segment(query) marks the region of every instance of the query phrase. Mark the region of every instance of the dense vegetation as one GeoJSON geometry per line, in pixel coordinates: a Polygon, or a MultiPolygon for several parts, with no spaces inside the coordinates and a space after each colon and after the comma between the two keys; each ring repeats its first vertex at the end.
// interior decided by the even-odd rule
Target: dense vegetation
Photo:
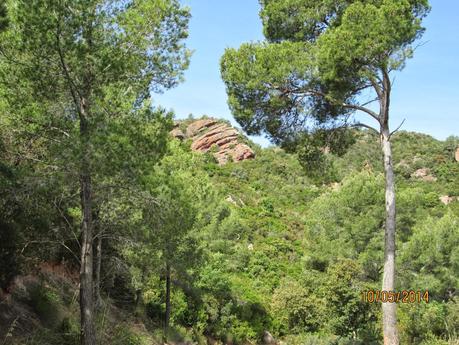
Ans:
{"type": "MultiPolygon", "coordinates": [[[[238,344],[260,342],[265,330],[289,344],[378,344],[381,340],[379,305],[361,301],[361,293],[380,285],[383,241],[383,176],[377,137],[365,132],[355,132],[356,141],[344,156],[327,155],[328,174],[319,176],[304,169],[296,156],[277,148],[256,149],[257,159],[219,166],[210,154],[191,153],[188,142],[169,141],[166,156],[145,173],[138,184],[111,186],[107,192],[97,191],[99,228],[103,235],[101,271],[101,303],[97,325],[102,341],[123,344],[148,344],[160,340],[165,321],[168,277],[171,291],[169,339],[205,343],[205,337],[238,344]]],[[[404,344],[455,344],[459,330],[458,278],[458,241],[459,201],[444,205],[438,198],[443,195],[457,196],[458,163],[454,161],[453,149],[459,144],[459,138],[453,137],[441,142],[422,134],[402,132],[394,137],[399,210],[398,217],[399,289],[429,290],[430,303],[400,304],[400,330],[404,344]],[[412,176],[418,168],[428,168],[437,181],[427,181],[412,176]]],[[[38,163],[12,165],[10,157],[2,156],[2,255],[2,287],[11,289],[15,302],[30,305],[42,320],[39,327],[22,334],[13,330],[27,328],[27,318],[2,320],[2,329],[12,328],[14,337],[5,340],[23,344],[74,344],[78,338],[78,309],[72,297],[76,285],[45,270],[22,290],[10,283],[17,273],[25,281],[30,270],[40,264],[65,262],[67,267],[78,267],[78,262],[67,248],[75,250],[81,213],[75,205],[77,196],[65,187],[65,181],[45,180],[38,163]]],[[[4,154],[10,152],[7,133],[3,133],[4,154]]]]}
{"type": "MultiPolygon", "coordinates": [[[[263,24],[264,41],[244,43],[238,49],[227,48],[221,60],[221,74],[226,86],[229,106],[238,123],[249,133],[256,134],[265,133],[274,142],[302,153],[308,162],[319,162],[325,160],[320,149],[324,147],[335,153],[342,152],[349,142],[346,129],[354,127],[366,128],[380,135],[383,155],[385,184],[385,210],[384,261],[381,291],[395,291],[396,279],[396,193],[391,140],[394,129],[390,126],[393,74],[404,69],[408,59],[412,57],[415,47],[414,42],[420,38],[424,31],[422,21],[430,9],[428,0],[377,0],[359,1],[337,0],[318,1],[296,0],[260,0],[260,18],[263,24]],[[355,112],[361,115],[358,121],[354,116],[355,112]]],[[[400,345],[400,338],[397,325],[397,304],[382,300],[383,345],[400,345]]]]}
{"type": "MultiPolygon", "coordinates": [[[[114,1],[92,0],[10,0],[0,3],[0,344],[5,345],[140,345],[168,343],[208,344],[272,344],[271,336],[285,344],[380,344],[383,337],[380,304],[363,301],[361,294],[381,286],[384,252],[384,173],[378,136],[367,130],[351,130],[325,148],[319,134],[293,153],[277,147],[262,149],[240,135],[256,152],[256,159],[218,165],[211,148],[207,153],[192,152],[189,140],[172,139],[173,114],[152,105],[152,94],[176,86],[187,66],[190,54],[183,42],[186,37],[189,13],[177,0],[114,1]]],[[[397,290],[429,291],[429,303],[399,303],[398,326],[402,344],[451,345],[459,343],[459,225],[459,164],[453,156],[459,145],[458,136],[439,141],[425,134],[398,132],[392,136],[397,192],[397,290]]],[[[421,2],[403,2],[407,7],[421,2]]]]}

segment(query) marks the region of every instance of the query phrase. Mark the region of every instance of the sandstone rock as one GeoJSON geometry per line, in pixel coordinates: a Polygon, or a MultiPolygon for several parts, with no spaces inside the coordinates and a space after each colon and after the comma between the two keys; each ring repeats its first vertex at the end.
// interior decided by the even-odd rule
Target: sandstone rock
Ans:
{"type": "Polygon", "coordinates": [[[323,154],[329,154],[330,152],[331,151],[329,146],[325,146],[325,147],[320,148],[320,152],[321,150],[323,154]]]}
{"type": "Polygon", "coordinates": [[[210,149],[213,144],[219,146],[219,142],[223,142],[226,144],[231,141],[237,139],[238,133],[236,129],[230,128],[222,128],[220,127],[216,129],[213,129],[196,139],[193,143],[191,147],[194,150],[206,151],[210,149]]]}
{"type": "Polygon", "coordinates": [[[407,161],[403,159],[404,160],[401,160],[397,165],[396,163],[396,167],[409,168],[409,165],[407,161]]]}
{"type": "Polygon", "coordinates": [[[177,127],[175,128],[171,131],[171,135],[176,138],[181,140],[185,139],[185,134],[177,127]]]}
{"type": "Polygon", "coordinates": [[[231,195],[229,195],[225,200],[230,203],[236,206],[239,206],[237,200],[235,200],[235,198],[231,195]]]}
{"type": "Polygon", "coordinates": [[[334,182],[330,184],[329,187],[330,187],[332,191],[339,191],[341,186],[340,187],[340,183],[336,182],[334,182]]]}
{"type": "Polygon", "coordinates": [[[427,176],[430,172],[430,170],[426,168],[422,168],[417,170],[410,176],[417,178],[421,178],[427,176]]]}
{"type": "Polygon", "coordinates": [[[447,205],[455,199],[447,195],[443,195],[439,198],[440,200],[443,204],[447,205]]]}
{"type": "Polygon", "coordinates": [[[438,179],[436,177],[431,174],[430,169],[426,168],[422,168],[417,170],[410,176],[413,178],[417,178],[427,182],[434,182],[438,179]]]}
{"type": "Polygon", "coordinates": [[[449,196],[445,195],[446,196],[442,196],[439,198],[442,203],[446,205],[447,205],[455,200],[457,198],[449,196]]]}
{"type": "Polygon", "coordinates": [[[455,155],[455,159],[458,163],[459,161],[459,146],[456,150],[455,155]]]}
{"type": "Polygon", "coordinates": [[[227,163],[229,161],[228,156],[228,152],[227,150],[223,150],[214,154],[214,156],[216,159],[219,165],[223,165],[227,163]]]}
{"type": "Polygon", "coordinates": [[[215,148],[214,156],[217,160],[218,164],[222,165],[230,161],[238,162],[247,159],[253,159],[255,156],[254,151],[247,145],[240,142],[240,133],[234,128],[227,124],[214,119],[203,119],[195,121],[188,125],[184,134],[177,125],[171,132],[171,135],[181,140],[191,138],[193,141],[191,145],[192,150],[196,151],[205,152],[215,148]]]}
{"type": "Polygon", "coordinates": [[[241,161],[247,159],[251,159],[255,157],[255,155],[253,151],[250,147],[245,144],[239,144],[238,143],[232,152],[232,156],[234,161],[241,161]]]}
{"type": "Polygon", "coordinates": [[[213,119],[202,119],[196,121],[192,123],[187,127],[186,134],[188,138],[192,137],[199,133],[200,131],[217,123],[217,120],[213,119]]]}
{"type": "Polygon", "coordinates": [[[225,200],[230,203],[234,205],[234,206],[241,207],[245,206],[245,204],[243,200],[239,198],[232,195],[228,195],[228,196],[225,200]]]}

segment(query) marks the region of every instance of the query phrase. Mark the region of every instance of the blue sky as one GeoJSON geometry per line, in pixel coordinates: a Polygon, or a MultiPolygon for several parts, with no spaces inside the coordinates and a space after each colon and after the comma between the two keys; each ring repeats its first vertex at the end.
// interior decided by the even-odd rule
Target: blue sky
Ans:
{"type": "MultiPolygon", "coordinates": [[[[391,108],[391,128],[397,127],[403,119],[406,119],[402,129],[426,133],[443,140],[450,135],[459,135],[459,0],[431,0],[432,11],[423,23],[427,30],[422,39],[423,45],[418,48],[413,59],[409,60],[405,69],[400,73],[395,74],[391,108]]],[[[177,118],[185,118],[191,113],[196,117],[204,115],[227,119],[237,125],[227,105],[227,98],[224,85],[220,77],[219,66],[220,58],[227,47],[238,47],[242,42],[263,40],[261,21],[258,16],[259,5],[257,0],[236,0],[226,1],[204,0],[181,0],[191,8],[190,36],[188,40],[188,47],[194,50],[189,69],[185,72],[185,82],[161,95],[155,95],[155,103],[175,111],[177,118]]],[[[267,140],[261,137],[251,137],[254,141],[264,146],[269,144],[267,140]]]]}

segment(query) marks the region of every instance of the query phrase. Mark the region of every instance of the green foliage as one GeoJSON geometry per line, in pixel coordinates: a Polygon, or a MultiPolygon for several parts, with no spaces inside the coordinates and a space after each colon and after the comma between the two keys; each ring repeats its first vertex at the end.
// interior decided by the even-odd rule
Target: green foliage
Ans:
{"type": "MultiPolygon", "coordinates": [[[[103,289],[119,312],[145,321],[148,329],[159,329],[163,322],[165,309],[164,264],[166,257],[172,266],[172,307],[170,340],[203,341],[203,335],[237,344],[260,341],[265,330],[289,344],[377,344],[381,342],[380,305],[361,302],[361,291],[380,288],[383,234],[383,177],[380,170],[378,139],[369,133],[355,131],[356,140],[342,156],[325,154],[338,172],[336,184],[326,184],[305,172],[296,156],[277,148],[257,149],[257,159],[219,166],[208,162],[206,156],[191,152],[187,143],[170,142],[165,155],[156,166],[157,157],[143,163],[134,158],[128,164],[139,168],[139,175],[128,179],[118,177],[104,180],[102,170],[97,174],[107,185],[116,181],[132,181],[125,189],[96,189],[101,204],[99,217],[101,226],[109,228],[116,241],[104,240],[103,273],[105,278],[103,289]],[[141,291],[140,305],[135,311],[137,289],[141,291]]],[[[458,311],[454,288],[457,284],[457,201],[445,206],[437,199],[452,186],[447,172],[435,182],[418,181],[410,176],[419,167],[427,167],[436,173],[441,166],[453,166],[452,160],[438,161],[432,158],[445,152],[452,144],[414,133],[400,132],[393,137],[395,165],[406,162],[409,173],[397,180],[399,289],[430,290],[430,304],[403,304],[400,308],[400,328],[402,341],[407,344],[446,344],[457,338],[458,311]]],[[[26,339],[33,344],[75,344],[80,334],[74,317],[61,312],[71,298],[65,290],[52,285],[36,293],[36,309],[45,315],[62,315],[52,321],[43,321],[53,331],[39,330],[26,339]]],[[[17,205],[4,202],[3,217],[13,223],[20,249],[29,229],[36,235],[39,228],[10,217],[15,212],[25,212],[34,224],[36,211],[42,209],[49,220],[43,224],[60,224],[54,212],[43,206],[46,195],[54,195],[45,188],[31,195],[31,200],[19,197],[17,205]]],[[[154,341],[145,332],[141,332],[128,321],[119,327],[104,326],[102,343],[119,343],[148,344],[154,341]]],[[[110,140],[110,148],[119,142],[120,152],[134,152],[129,138],[135,134],[122,131],[123,118],[108,133],[117,133],[110,140]]],[[[67,203],[66,218],[76,227],[82,214],[74,203],[67,203]]],[[[10,177],[3,177],[1,188],[12,188],[12,181],[23,179],[22,170],[15,170],[10,177]]],[[[168,120],[150,123],[154,133],[164,133],[168,120]]],[[[47,258],[49,254],[32,247],[25,252],[38,258],[47,258]]],[[[66,192],[64,183],[58,183],[57,192],[66,192]]],[[[43,239],[50,239],[48,231],[42,231],[43,239]]],[[[138,121],[133,127],[146,132],[138,121]]]]}
{"type": "Polygon", "coordinates": [[[296,281],[286,280],[274,291],[273,295],[272,310],[276,314],[277,332],[283,335],[288,334],[296,334],[306,332],[314,332],[318,330],[324,321],[324,309],[325,301],[315,296],[315,294],[311,293],[311,289],[296,281]]]}
{"type": "MultiPolygon", "coordinates": [[[[136,225],[142,210],[132,205],[152,198],[143,180],[165,154],[172,122],[172,113],[151,107],[151,93],[164,91],[178,84],[189,62],[190,52],[184,45],[190,12],[176,0],[129,1],[57,1],[41,0],[32,2],[11,0],[0,8],[0,83],[0,120],[1,126],[0,191],[13,196],[1,201],[10,204],[0,215],[0,220],[15,232],[8,247],[10,263],[17,263],[16,256],[22,244],[21,254],[31,255],[30,267],[47,260],[71,261],[69,266],[87,262],[92,266],[93,258],[89,251],[78,261],[81,247],[92,248],[94,239],[103,241],[104,253],[98,262],[114,264],[118,272],[107,269],[108,274],[94,274],[114,283],[117,301],[132,301],[132,288],[125,262],[116,261],[123,255],[117,240],[125,239],[136,225]],[[9,25],[5,31],[5,16],[7,11],[9,25]]],[[[55,328],[53,295],[39,291],[33,294],[31,303],[45,325],[55,328]]],[[[81,275],[81,287],[85,294],[92,294],[92,277],[87,272],[81,275]]],[[[7,285],[16,271],[2,268],[2,286],[7,285]],[[11,272],[4,275],[3,270],[11,272]]],[[[80,298],[87,319],[91,321],[93,305],[80,298]]],[[[109,284],[101,284],[110,293],[109,284]]],[[[87,327],[95,327],[89,321],[87,327]]]]}
{"type": "Polygon", "coordinates": [[[337,261],[337,262],[328,267],[324,285],[325,289],[324,298],[326,302],[326,320],[328,320],[328,327],[332,334],[351,338],[358,334],[358,339],[369,342],[375,341],[379,336],[379,332],[372,329],[372,325],[377,319],[376,315],[380,312],[370,304],[366,303],[361,300],[361,291],[365,290],[366,284],[363,278],[364,272],[359,264],[353,260],[346,259],[337,261]]]}
{"type": "Polygon", "coordinates": [[[230,107],[236,119],[248,133],[266,133],[277,143],[289,142],[299,134],[309,133],[311,128],[321,130],[321,124],[328,124],[324,128],[328,130],[339,127],[337,120],[344,119],[357,108],[348,105],[356,105],[354,100],[363,90],[374,86],[381,70],[388,71],[403,69],[406,60],[412,56],[412,43],[422,35],[421,21],[430,9],[427,0],[411,1],[398,1],[392,0],[359,2],[337,1],[261,0],[261,17],[267,42],[243,44],[239,49],[227,49],[221,60],[221,72],[227,88],[230,107]]]}
{"type": "MultiPolygon", "coordinates": [[[[335,101],[352,101],[379,68],[400,69],[411,55],[411,45],[422,33],[421,20],[428,9],[427,0],[337,1],[263,0],[261,15],[268,42],[244,44],[238,50],[228,49],[222,60],[222,72],[229,94],[229,103],[238,120],[249,133],[264,132],[287,149],[255,147],[257,159],[218,167],[212,155],[193,154],[188,144],[169,140],[173,114],[150,106],[150,92],[168,89],[179,82],[190,55],[184,44],[190,12],[173,0],[129,1],[12,1],[0,10],[0,33],[0,94],[0,286],[5,289],[27,264],[66,258],[74,266],[82,213],[79,206],[78,174],[83,142],[78,136],[78,109],[71,94],[84,89],[91,79],[91,150],[97,235],[103,237],[102,292],[107,309],[101,312],[101,343],[139,345],[155,343],[151,336],[132,323],[144,322],[148,331],[159,328],[164,317],[164,264],[171,265],[172,290],[171,341],[203,340],[203,334],[237,344],[260,342],[266,329],[289,344],[380,344],[379,306],[361,302],[360,292],[380,287],[383,234],[383,181],[378,138],[366,131],[344,131],[331,120],[350,113],[335,101]],[[328,95],[322,99],[304,93],[305,87],[328,95]],[[62,57],[70,75],[63,79],[62,57]],[[93,30],[91,40],[87,35],[88,22],[93,30]]],[[[405,344],[443,344],[457,340],[459,320],[457,293],[459,270],[458,203],[445,206],[438,199],[441,194],[457,195],[459,168],[452,155],[459,142],[454,136],[443,143],[425,135],[402,132],[393,135],[395,165],[398,177],[399,288],[431,291],[431,304],[401,305],[400,331],[405,344]],[[429,168],[439,179],[431,184],[410,177],[419,168],[429,168]]],[[[36,284],[27,301],[44,325],[19,338],[19,344],[76,344],[80,339],[76,316],[65,305],[74,301],[63,286],[36,284]]]]}
{"type": "Polygon", "coordinates": [[[30,305],[34,310],[45,326],[50,328],[54,328],[61,324],[63,318],[62,311],[63,313],[62,306],[61,296],[59,295],[52,289],[43,284],[37,284],[32,286],[29,292],[30,294],[30,305]]]}
{"type": "Polygon", "coordinates": [[[457,263],[459,256],[459,235],[458,230],[459,218],[450,211],[440,218],[434,218],[430,217],[417,226],[413,230],[413,234],[401,252],[401,268],[410,273],[403,275],[403,285],[412,288],[417,291],[428,287],[432,299],[437,301],[446,300],[454,296],[454,292],[459,283],[458,279],[459,275],[459,267],[457,263]]]}
{"type": "Polygon", "coordinates": [[[76,318],[69,317],[65,317],[62,321],[61,327],[62,337],[63,338],[62,343],[64,345],[71,345],[76,344],[79,342],[80,334],[80,329],[78,321],[76,318]]]}
{"type": "Polygon", "coordinates": [[[2,31],[6,29],[8,25],[8,23],[7,10],[4,2],[3,2],[1,3],[0,4],[0,31],[2,31]]]}
{"type": "Polygon", "coordinates": [[[136,333],[130,328],[126,325],[121,324],[114,329],[114,333],[112,341],[112,344],[117,345],[145,345],[149,344],[148,339],[143,336],[136,333]]]}
{"type": "Polygon", "coordinates": [[[383,216],[383,176],[363,171],[353,176],[350,176],[344,180],[338,190],[325,193],[310,205],[307,220],[308,235],[304,241],[310,252],[308,263],[312,268],[324,270],[330,260],[338,257],[349,258],[359,258],[366,267],[366,272],[372,276],[379,275],[377,268],[372,267],[375,257],[379,259],[382,233],[381,228],[381,220],[383,216]],[[313,254],[317,252],[318,258],[313,254]]]}
{"type": "Polygon", "coordinates": [[[446,303],[441,303],[434,301],[427,304],[402,305],[400,315],[400,325],[403,331],[404,342],[411,344],[428,344],[437,345],[454,343],[455,338],[457,341],[457,324],[455,324],[457,316],[457,303],[453,301],[446,303]]]}

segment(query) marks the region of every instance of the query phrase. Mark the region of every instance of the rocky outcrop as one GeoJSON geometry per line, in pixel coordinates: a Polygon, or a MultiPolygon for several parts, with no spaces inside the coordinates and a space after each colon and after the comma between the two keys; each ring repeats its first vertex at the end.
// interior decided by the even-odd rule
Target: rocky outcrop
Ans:
{"type": "Polygon", "coordinates": [[[459,161],[459,146],[456,150],[455,155],[455,159],[458,163],[459,161]]]}
{"type": "Polygon", "coordinates": [[[171,131],[171,135],[176,138],[182,140],[186,138],[184,133],[179,128],[175,128],[171,131]]]}
{"type": "Polygon", "coordinates": [[[426,168],[422,168],[417,170],[412,174],[411,173],[411,177],[414,178],[420,179],[427,182],[434,182],[438,179],[431,173],[430,169],[426,168]]]}
{"type": "Polygon", "coordinates": [[[230,203],[234,205],[235,206],[240,207],[245,206],[245,204],[242,199],[235,197],[232,195],[228,195],[228,196],[225,200],[230,203]]]}
{"type": "Polygon", "coordinates": [[[445,205],[451,204],[450,203],[455,201],[459,201],[459,197],[450,196],[446,195],[439,197],[439,200],[445,205]]]}
{"type": "Polygon", "coordinates": [[[237,162],[248,159],[253,159],[255,156],[254,151],[246,144],[241,142],[239,131],[227,124],[214,119],[210,118],[197,120],[190,123],[184,122],[178,122],[175,128],[171,131],[171,135],[181,140],[188,139],[192,140],[191,148],[195,151],[206,152],[210,150],[216,150],[212,153],[221,166],[229,161],[237,162]]]}
{"type": "Polygon", "coordinates": [[[186,131],[187,138],[188,137],[192,137],[196,135],[200,132],[201,132],[207,128],[214,125],[218,123],[218,121],[214,119],[202,119],[193,122],[187,126],[186,131]]]}
{"type": "Polygon", "coordinates": [[[221,147],[225,146],[225,148],[231,143],[237,140],[238,135],[238,131],[232,128],[228,128],[226,124],[219,124],[210,128],[207,132],[196,139],[191,146],[193,150],[206,151],[214,145],[221,147]]]}

